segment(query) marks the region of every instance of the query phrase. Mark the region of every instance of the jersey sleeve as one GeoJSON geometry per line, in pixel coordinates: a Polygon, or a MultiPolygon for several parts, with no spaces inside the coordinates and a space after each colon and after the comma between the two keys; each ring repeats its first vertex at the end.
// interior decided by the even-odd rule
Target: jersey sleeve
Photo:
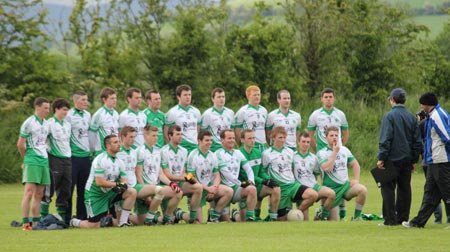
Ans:
{"type": "Polygon", "coordinates": [[[297,118],[298,116],[298,121],[296,129],[297,131],[301,131],[301,116],[298,112],[297,116],[298,114],[297,118]]]}
{"type": "Polygon", "coordinates": [[[313,173],[316,177],[317,176],[321,174],[320,166],[319,168],[319,162],[317,156],[313,155],[313,163],[314,161],[313,169],[313,173]]]}
{"type": "Polygon", "coordinates": [[[89,127],[89,131],[93,132],[97,132],[99,130],[100,126],[100,114],[98,110],[93,116],[91,120],[91,122],[89,127]]]}
{"type": "Polygon", "coordinates": [[[143,147],[141,147],[137,149],[137,165],[141,165],[141,167],[144,163],[144,152],[142,148],[143,147]]]}
{"type": "Polygon", "coordinates": [[[234,128],[238,128],[242,129],[244,120],[245,114],[243,107],[237,111],[234,118],[234,122],[233,122],[231,127],[234,128]]]}
{"type": "Polygon", "coordinates": [[[29,124],[29,120],[26,120],[22,125],[20,129],[20,136],[24,138],[27,138],[29,135],[30,131],[29,124]]]}
{"type": "Polygon", "coordinates": [[[324,147],[324,149],[319,151],[318,153],[317,151],[317,157],[320,165],[328,161],[328,156],[326,154],[326,150],[324,147]]]}
{"type": "Polygon", "coordinates": [[[307,130],[313,131],[316,130],[317,126],[317,123],[315,117],[316,112],[314,112],[310,115],[307,126],[307,130]]]}
{"type": "Polygon", "coordinates": [[[209,119],[209,112],[208,114],[209,109],[207,110],[203,113],[203,114],[201,118],[200,126],[201,130],[206,130],[209,124],[210,124],[209,119]]]}
{"type": "Polygon", "coordinates": [[[171,109],[165,114],[164,119],[164,126],[171,126],[175,124],[175,122],[173,108],[171,109]]]}
{"type": "Polygon", "coordinates": [[[274,125],[274,115],[272,112],[268,114],[265,127],[266,130],[272,130],[272,129],[274,125]]]}
{"type": "Polygon", "coordinates": [[[340,111],[341,123],[341,127],[340,125],[341,130],[348,130],[349,127],[347,119],[345,115],[342,111],[340,111]]]}

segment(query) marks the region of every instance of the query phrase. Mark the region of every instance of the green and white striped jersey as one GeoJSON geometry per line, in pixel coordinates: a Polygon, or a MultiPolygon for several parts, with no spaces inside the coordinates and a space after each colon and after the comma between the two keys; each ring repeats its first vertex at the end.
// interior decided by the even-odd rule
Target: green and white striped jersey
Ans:
{"type": "Polygon", "coordinates": [[[130,126],[136,129],[135,147],[136,146],[140,146],[144,144],[144,141],[143,130],[146,125],[147,120],[147,116],[141,111],[140,110],[136,111],[131,110],[133,109],[128,108],[121,112],[119,116],[119,130],[123,129],[126,126],[130,126]]]}
{"type": "Polygon", "coordinates": [[[303,155],[299,152],[296,152],[294,156],[294,166],[293,170],[295,178],[299,182],[303,185],[313,188],[317,183],[316,176],[320,175],[320,171],[319,164],[317,157],[313,153],[309,152],[305,155],[303,155]]]}
{"type": "Polygon", "coordinates": [[[130,187],[134,187],[137,183],[136,173],[135,172],[137,164],[137,151],[133,147],[129,149],[127,149],[122,145],[121,144],[120,150],[121,151],[117,153],[117,158],[119,158],[123,162],[125,166],[125,170],[127,178],[127,182],[130,187]]]}
{"type": "Polygon", "coordinates": [[[79,157],[87,157],[90,155],[91,149],[88,132],[91,119],[91,114],[85,110],[81,111],[74,108],[71,108],[68,113],[65,119],[71,126],[71,131],[70,144],[71,148],[72,156],[79,157]]]}
{"type": "Polygon", "coordinates": [[[98,195],[105,194],[113,188],[100,187],[96,185],[95,177],[102,177],[106,180],[112,182],[117,182],[121,177],[126,177],[125,166],[123,162],[120,159],[110,156],[108,152],[105,151],[100,154],[93,160],[90,172],[89,177],[86,184],[85,189],[91,195],[98,195]]]}
{"type": "Polygon", "coordinates": [[[322,108],[316,110],[310,115],[307,127],[307,129],[311,131],[315,131],[316,150],[320,150],[326,146],[327,146],[327,143],[325,134],[325,130],[330,126],[335,126],[339,128],[339,141],[340,145],[342,137],[341,132],[343,130],[347,130],[349,126],[345,115],[342,111],[334,107],[329,111],[322,107],[322,108]]]}
{"type": "Polygon", "coordinates": [[[186,168],[187,172],[193,173],[196,177],[200,184],[208,186],[213,182],[214,178],[214,173],[219,172],[219,169],[224,166],[219,167],[219,163],[216,155],[209,150],[206,154],[202,153],[198,148],[195,149],[189,154],[186,168]]]}
{"type": "Polygon", "coordinates": [[[283,114],[280,109],[276,109],[268,114],[266,125],[266,130],[271,130],[275,127],[281,126],[286,130],[287,134],[285,146],[292,148],[296,148],[296,133],[301,130],[301,118],[300,114],[294,111],[289,110],[287,114],[283,114]]]}
{"type": "Polygon", "coordinates": [[[116,110],[112,109],[111,110],[105,107],[102,107],[93,115],[89,129],[90,132],[94,133],[93,138],[93,147],[96,152],[100,151],[105,150],[104,142],[104,138],[109,135],[114,135],[118,136],[119,124],[119,115],[116,110]]]}
{"type": "MultiPolygon", "coordinates": [[[[232,126],[233,128],[246,129],[252,129],[255,133],[256,143],[261,144],[266,144],[265,126],[268,114],[266,109],[263,106],[259,105],[255,107],[249,104],[248,104],[241,107],[236,113],[234,122],[232,126]]],[[[235,137],[240,137],[239,135],[235,137]]]]}
{"type": "MultiPolygon", "coordinates": [[[[348,148],[344,146],[341,146],[336,158],[336,160],[332,171],[324,173],[322,169],[323,177],[323,185],[328,186],[335,186],[336,184],[341,185],[348,181],[349,181],[348,170],[347,166],[349,162],[353,161],[355,158],[348,148]]],[[[332,149],[327,145],[326,147],[317,152],[317,156],[320,164],[321,165],[329,160],[328,159],[332,153],[332,149]]]]}
{"type": "Polygon", "coordinates": [[[182,129],[182,135],[183,137],[181,145],[182,146],[189,150],[187,151],[194,149],[198,143],[197,140],[198,133],[197,132],[197,126],[200,125],[201,119],[201,114],[199,110],[193,106],[189,106],[185,108],[178,104],[170,109],[165,115],[165,119],[164,126],[170,126],[175,124],[179,125],[182,129]]]}
{"type": "Polygon", "coordinates": [[[137,164],[142,166],[142,177],[145,184],[158,185],[160,182],[159,176],[161,168],[161,157],[160,150],[157,146],[153,146],[153,148],[150,148],[145,144],[138,147],[137,152],[137,164]]]}
{"type": "Polygon", "coordinates": [[[250,180],[255,184],[253,171],[247,160],[242,153],[238,150],[234,150],[228,151],[222,148],[215,152],[215,153],[222,168],[220,169],[221,179],[221,183],[228,186],[232,187],[236,185],[239,186],[241,185],[241,181],[239,180],[239,176],[241,168],[246,172],[248,180],[250,180]]]}
{"type": "Polygon", "coordinates": [[[188,151],[183,147],[179,146],[175,149],[171,144],[167,144],[161,148],[161,167],[164,169],[169,169],[169,172],[174,175],[179,176],[183,176],[183,172],[185,169],[188,155],[188,151]]]}
{"type": "Polygon", "coordinates": [[[282,147],[281,149],[277,149],[273,147],[266,149],[262,154],[262,165],[268,170],[270,177],[279,183],[281,187],[294,183],[295,180],[292,168],[293,168],[294,151],[287,147],[282,147]]]}
{"type": "Polygon", "coordinates": [[[54,156],[61,158],[71,158],[70,136],[71,138],[71,124],[64,120],[60,121],[54,116],[48,120],[49,128],[49,139],[50,149],[49,153],[54,156]]]}
{"type": "Polygon", "coordinates": [[[49,127],[48,122],[44,119],[40,120],[36,115],[32,115],[25,120],[20,129],[20,136],[26,139],[26,151],[24,160],[24,164],[33,165],[44,166],[48,166],[48,158],[46,140],[48,136],[49,132],[49,127]]]}
{"type": "Polygon", "coordinates": [[[231,109],[224,107],[222,111],[218,111],[215,107],[211,107],[204,111],[201,121],[201,130],[207,130],[212,133],[213,137],[213,145],[210,150],[215,151],[222,147],[220,136],[220,132],[225,129],[231,129],[231,126],[234,119],[234,113],[231,109]]]}

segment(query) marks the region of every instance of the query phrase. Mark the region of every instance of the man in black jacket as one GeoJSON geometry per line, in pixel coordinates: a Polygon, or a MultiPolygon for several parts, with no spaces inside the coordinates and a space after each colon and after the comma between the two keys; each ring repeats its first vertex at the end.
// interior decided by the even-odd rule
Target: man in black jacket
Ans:
{"type": "Polygon", "coordinates": [[[415,116],[406,109],[404,105],[406,101],[406,92],[400,88],[394,88],[389,97],[389,101],[393,109],[386,113],[382,121],[380,132],[377,168],[381,169],[385,169],[385,161],[393,162],[391,168],[396,170],[397,176],[390,182],[381,185],[381,190],[383,201],[383,206],[382,208],[384,220],[384,225],[399,225],[404,221],[409,219],[410,208],[411,204],[411,173],[414,168],[414,163],[417,162],[422,150],[422,146],[420,130],[415,116]],[[397,186],[397,200],[394,194],[397,186]]]}

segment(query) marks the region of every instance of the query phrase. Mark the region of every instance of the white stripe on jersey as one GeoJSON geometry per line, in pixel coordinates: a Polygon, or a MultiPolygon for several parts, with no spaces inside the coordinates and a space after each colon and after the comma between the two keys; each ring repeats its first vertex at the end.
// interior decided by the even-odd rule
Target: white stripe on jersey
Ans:
{"type": "Polygon", "coordinates": [[[165,126],[170,126],[175,124],[179,125],[182,129],[183,140],[185,140],[193,144],[197,144],[197,127],[201,121],[201,114],[199,110],[193,106],[189,106],[187,109],[178,104],[170,109],[165,116],[165,123],[164,121],[165,126]]]}
{"type": "Polygon", "coordinates": [[[178,176],[182,176],[186,165],[188,153],[187,149],[179,145],[178,146],[176,150],[169,143],[161,148],[161,167],[164,169],[169,169],[169,172],[174,175],[178,176]]]}
{"type": "Polygon", "coordinates": [[[271,130],[275,127],[281,126],[286,130],[287,134],[285,146],[292,148],[296,148],[296,134],[301,128],[301,118],[300,114],[294,111],[289,110],[287,114],[283,114],[280,110],[281,109],[277,109],[269,113],[266,124],[266,128],[271,130]]]}
{"type": "Polygon", "coordinates": [[[86,156],[91,151],[89,141],[89,137],[88,132],[91,119],[91,114],[87,111],[78,112],[75,108],[71,108],[66,116],[65,120],[70,123],[71,127],[71,147],[73,156],[86,156]]]}
{"type": "Polygon", "coordinates": [[[309,152],[304,156],[297,152],[294,156],[294,168],[293,168],[295,179],[301,183],[301,184],[312,188],[318,183],[315,176],[320,174],[319,163],[317,157],[313,154],[309,152]]]}
{"type": "Polygon", "coordinates": [[[161,168],[161,158],[160,149],[155,145],[152,149],[148,148],[146,144],[139,146],[137,152],[137,159],[138,165],[142,165],[142,177],[145,184],[149,184],[156,185],[160,182],[159,176],[161,168]]]}
{"type": "Polygon", "coordinates": [[[64,120],[60,121],[55,117],[53,117],[48,120],[49,128],[49,137],[50,149],[49,153],[57,157],[62,158],[67,158],[71,157],[70,139],[71,131],[71,127],[70,123],[64,120]]]}
{"type": "MultiPolygon", "coordinates": [[[[262,106],[255,107],[249,104],[243,106],[237,111],[235,116],[235,120],[233,124],[233,128],[247,129],[251,129],[255,131],[256,142],[260,144],[266,144],[265,126],[267,117],[267,110],[262,106]]],[[[239,135],[235,137],[240,137],[239,135]]]]}
{"type": "Polygon", "coordinates": [[[131,148],[127,151],[122,145],[121,147],[121,151],[117,154],[117,158],[119,158],[124,163],[125,167],[125,171],[127,174],[127,180],[128,184],[130,187],[134,187],[137,183],[136,173],[135,172],[137,164],[137,152],[135,149],[131,148]]]}
{"type": "Polygon", "coordinates": [[[266,149],[262,154],[262,161],[263,167],[266,167],[268,171],[270,176],[278,182],[285,184],[291,184],[295,182],[294,174],[292,170],[294,153],[290,148],[284,147],[281,149],[276,149],[272,147],[266,149]]]}
{"type": "Polygon", "coordinates": [[[217,158],[210,150],[206,155],[200,152],[198,148],[195,149],[189,154],[187,164],[187,171],[195,174],[198,181],[200,183],[207,186],[214,181],[214,173],[219,171],[219,163],[217,158]]]}
{"type": "MultiPolygon", "coordinates": [[[[339,151],[336,157],[335,163],[332,170],[329,172],[324,173],[324,175],[328,176],[330,179],[339,184],[343,184],[349,180],[348,171],[348,162],[350,162],[354,159],[353,155],[347,147],[341,146],[339,151]]],[[[328,161],[328,159],[332,153],[332,148],[331,150],[328,145],[326,148],[324,148],[317,152],[317,155],[320,165],[328,161]]]]}
{"type": "Polygon", "coordinates": [[[147,120],[147,116],[141,111],[139,110],[136,112],[128,108],[121,112],[121,113],[119,117],[119,129],[123,129],[126,126],[130,126],[136,129],[136,133],[135,144],[136,146],[140,146],[144,144],[144,141],[143,130],[146,125],[147,120]]]}
{"type": "Polygon", "coordinates": [[[201,123],[201,130],[207,130],[211,132],[213,136],[213,141],[218,144],[221,144],[220,132],[225,129],[231,129],[231,126],[234,119],[234,112],[230,109],[225,107],[220,112],[213,107],[212,107],[203,112],[201,123]]]}

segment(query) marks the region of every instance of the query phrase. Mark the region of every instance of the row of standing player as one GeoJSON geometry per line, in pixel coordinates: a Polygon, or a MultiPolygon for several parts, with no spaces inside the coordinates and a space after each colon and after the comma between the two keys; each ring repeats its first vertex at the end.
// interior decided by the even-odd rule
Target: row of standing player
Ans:
{"type": "MultiPolygon", "coordinates": [[[[72,163],[73,167],[72,188],[77,184],[77,217],[83,218],[83,183],[90,169],[89,152],[93,149],[98,153],[104,149],[103,140],[106,135],[115,134],[117,126],[112,126],[119,120],[119,128],[128,123],[138,129],[138,135],[137,139],[141,139],[142,121],[157,126],[159,130],[158,141],[159,145],[167,141],[167,125],[182,124],[185,148],[191,149],[196,146],[192,141],[197,130],[190,129],[191,125],[198,129],[199,111],[190,105],[191,93],[189,86],[181,85],[176,91],[179,104],[170,110],[164,119],[164,114],[159,110],[161,99],[158,92],[154,91],[147,92],[146,99],[149,106],[144,112],[147,116],[145,119],[139,111],[141,96],[139,89],[130,89],[127,93],[127,100],[130,107],[118,116],[114,109],[118,97],[113,89],[105,88],[101,93],[101,98],[105,106],[96,111],[90,123],[90,114],[86,111],[87,97],[84,92],[76,92],[73,97],[75,108],[70,110],[66,121],[72,124],[71,131],[72,163]],[[190,122],[193,118],[196,122],[190,122]],[[194,110],[194,113],[187,113],[194,110]]],[[[242,128],[255,126],[256,143],[260,149],[265,149],[264,136],[269,137],[272,126],[285,122],[284,126],[288,131],[288,140],[292,138],[292,132],[298,134],[299,125],[294,130],[286,124],[300,124],[300,116],[293,111],[289,110],[290,100],[288,91],[281,91],[277,96],[280,108],[272,113],[273,124],[266,127],[264,122],[258,122],[261,118],[265,120],[267,113],[263,107],[259,105],[260,97],[260,90],[255,86],[250,86],[246,91],[249,104],[241,108],[237,113],[235,122],[231,125],[238,134],[242,128]],[[295,115],[292,121],[286,120],[291,114],[295,115]],[[263,132],[267,129],[267,133],[263,132]]],[[[347,142],[348,134],[345,116],[342,112],[333,107],[334,101],[334,92],[330,88],[323,91],[321,97],[324,107],[314,112],[311,116],[307,127],[314,136],[315,129],[318,144],[323,142],[322,134],[327,122],[341,124],[343,142],[347,142]]],[[[213,134],[213,143],[217,145],[217,135],[221,128],[225,128],[233,118],[222,116],[232,110],[224,108],[225,98],[224,90],[216,89],[212,95],[214,107],[210,108],[210,115],[205,111],[202,122],[202,128],[208,128],[213,134]],[[208,122],[207,117],[212,125],[204,124],[208,122]]],[[[24,145],[25,133],[19,139],[19,150],[24,145]]],[[[58,118],[57,110],[64,110],[60,108],[54,108],[55,116],[61,124],[63,118],[58,118]]],[[[30,190],[26,187],[24,201],[30,198],[30,190]]],[[[63,202],[57,200],[57,206],[63,214],[63,202]]],[[[55,157],[68,158],[59,153],[55,157]]],[[[48,201],[44,199],[44,212],[48,201]]],[[[46,115],[38,117],[42,121],[46,115]]],[[[37,216],[33,210],[33,217],[37,216]]],[[[313,147],[315,141],[313,136],[313,147]]],[[[292,141],[288,144],[292,145],[292,141]]]]}

